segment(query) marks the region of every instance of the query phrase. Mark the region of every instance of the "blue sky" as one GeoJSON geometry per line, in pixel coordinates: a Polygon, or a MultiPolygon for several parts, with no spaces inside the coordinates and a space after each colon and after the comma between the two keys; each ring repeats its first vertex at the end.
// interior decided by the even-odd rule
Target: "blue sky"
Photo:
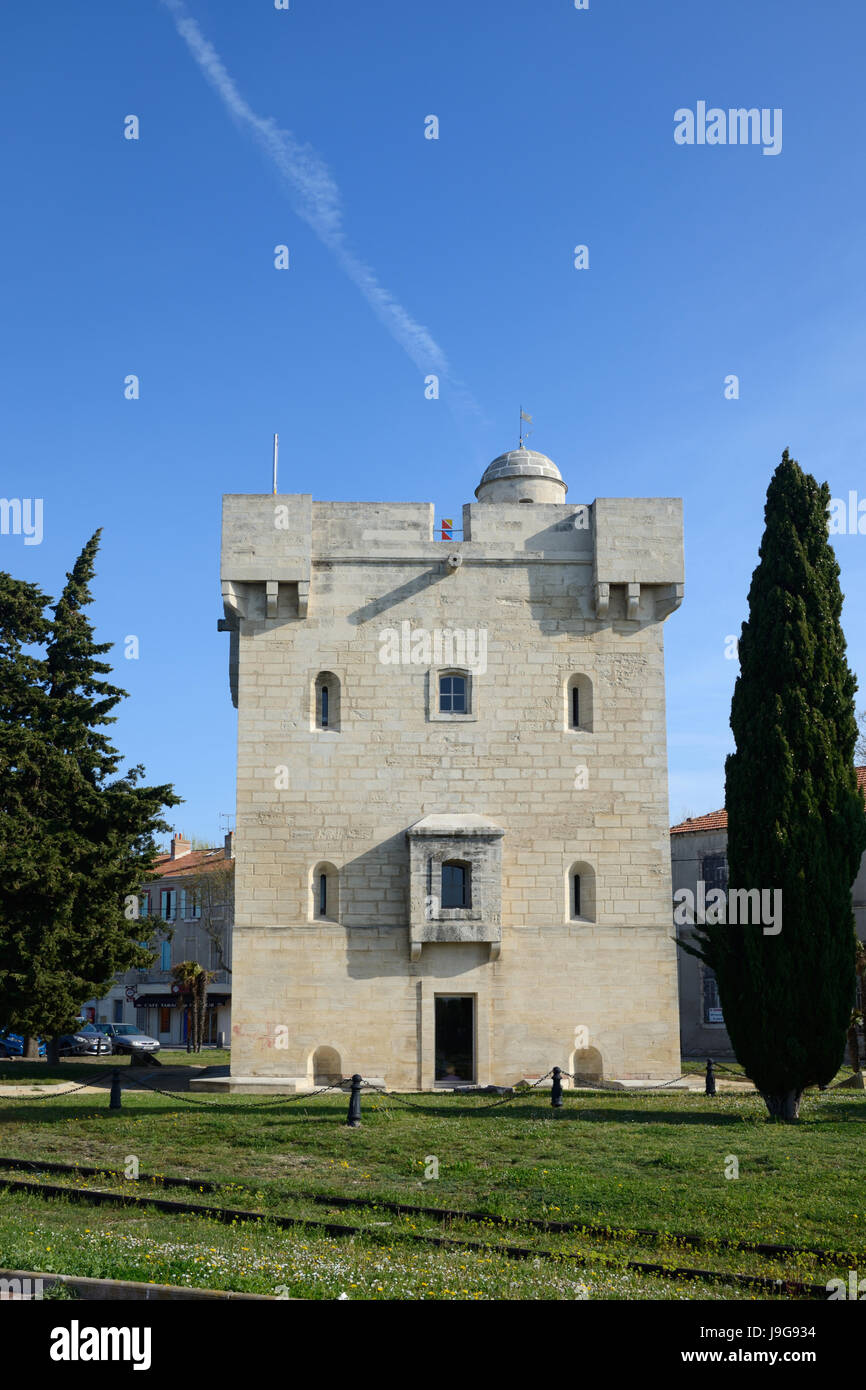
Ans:
{"type": "MultiPolygon", "coordinates": [[[[218,632],[220,494],[270,490],[272,432],[280,432],[280,489],[327,498],[434,501],[438,516],[458,516],[488,461],[515,443],[518,404],[535,416],[531,444],[558,462],[575,503],[607,495],[682,495],[686,530],[686,600],[666,626],[672,818],[720,807],[735,662],[725,659],[725,637],[739,630],[761,533],[765,486],[785,446],[838,497],[865,496],[864,381],[863,5],[739,0],[720,6],[600,0],[577,12],[571,0],[367,0],[293,0],[287,12],[264,0],[14,2],[0,20],[4,162],[2,392],[3,496],[44,498],[43,543],[0,535],[0,566],[56,594],[79,548],[98,525],[105,528],[92,612],[100,639],[114,642],[118,683],[129,691],[113,735],[124,754],[186,798],[172,818],[184,832],[217,841],[221,812],[234,813],[235,720],[227,685],[228,638],[218,632]],[[783,109],[782,153],[767,157],[759,146],[677,146],[673,112],[703,100],[711,106],[783,109]],[[304,194],[273,158],[286,148],[319,182],[304,194]],[[440,400],[424,399],[425,353],[443,368],[440,400]],[[206,42],[223,63],[222,94],[208,81],[200,59],[206,42]],[[274,269],[275,245],[289,245],[291,269],[274,269]],[[574,245],[589,246],[589,269],[574,270],[574,245]],[[124,378],[140,377],[140,399],[124,400],[124,378]],[[127,634],[140,638],[139,660],[122,657],[127,634]],[[724,399],[726,375],[739,376],[740,399],[724,399]],[[440,118],[439,140],[423,138],[428,114],[440,118]],[[122,135],[128,114],[140,118],[139,140],[122,135]],[[381,290],[391,298],[384,322],[372,301],[381,290]]],[[[866,535],[838,536],[850,663],[866,685],[866,535]]]]}

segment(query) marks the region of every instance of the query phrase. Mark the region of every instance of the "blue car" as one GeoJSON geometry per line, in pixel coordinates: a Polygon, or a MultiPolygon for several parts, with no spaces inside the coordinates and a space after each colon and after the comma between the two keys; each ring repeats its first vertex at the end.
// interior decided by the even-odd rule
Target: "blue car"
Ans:
{"type": "MultiPolygon", "coordinates": [[[[0,1058],[9,1057],[23,1057],[25,1040],[23,1035],[3,1029],[0,1033],[0,1058]]],[[[46,1044],[39,1038],[38,1043],[38,1054],[41,1058],[46,1056],[46,1044]]]]}

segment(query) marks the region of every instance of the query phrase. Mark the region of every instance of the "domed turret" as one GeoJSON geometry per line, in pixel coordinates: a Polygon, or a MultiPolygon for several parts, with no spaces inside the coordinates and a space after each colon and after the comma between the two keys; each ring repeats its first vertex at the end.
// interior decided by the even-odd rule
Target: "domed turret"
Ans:
{"type": "Polygon", "coordinates": [[[511,502],[564,503],[567,487],[557,467],[549,457],[522,447],[503,454],[492,461],[484,473],[475,494],[479,502],[511,502]]]}

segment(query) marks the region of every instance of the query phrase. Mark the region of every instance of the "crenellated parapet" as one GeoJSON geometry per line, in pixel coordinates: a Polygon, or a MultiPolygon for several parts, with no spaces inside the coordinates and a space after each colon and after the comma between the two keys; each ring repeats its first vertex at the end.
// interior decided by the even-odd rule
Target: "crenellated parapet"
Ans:
{"type": "Polygon", "coordinates": [[[224,498],[221,581],[225,616],[219,628],[237,634],[243,620],[254,623],[303,621],[315,611],[317,575],[340,566],[420,571],[432,585],[448,581],[456,572],[517,567],[529,571],[531,582],[543,593],[545,565],[565,574],[576,612],[603,624],[613,621],[663,621],[683,600],[682,500],[674,498],[597,498],[593,503],[567,503],[554,479],[542,476],[544,486],[555,488],[558,500],[544,502],[498,494],[516,480],[498,476],[478,489],[483,499],[463,507],[463,541],[435,541],[433,507],[427,503],[314,502],[310,494],[228,495],[224,498]]]}

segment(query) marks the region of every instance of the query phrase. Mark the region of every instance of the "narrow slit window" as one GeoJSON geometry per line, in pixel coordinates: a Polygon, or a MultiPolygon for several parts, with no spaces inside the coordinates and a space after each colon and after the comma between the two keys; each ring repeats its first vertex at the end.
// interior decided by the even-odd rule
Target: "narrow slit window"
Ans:
{"type": "Polygon", "coordinates": [[[441,902],[443,908],[464,908],[470,906],[470,887],[468,867],[463,864],[446,862],[442,866],[442,887],[441,902]]]}
{"type": "Polygon", "coordinates": [[[340,677],[332,671],[319,671],[311,688],[311,728],[330,733],[339,733],[341,729],[341,684],[340,677]]]}
{"type": "Polygon", "coordinates": [[[586,733],[593,733],[593,689],[591,677],[584,673],[574,673],[569,677],[564,690],[564,702],[563,717],[564,727],[586,733]]]}
{"type": "Polygon", "coordinates": [[[579,874],[574,874],[573,879],[573,916],[576,918],[581,916],[581,878],[579,874]]]}
{"type": "Polygon", "coordinates": [[[324,917],[327,913],[327,876],[325,872],[319,874],[319,915],[324,917]]]}

